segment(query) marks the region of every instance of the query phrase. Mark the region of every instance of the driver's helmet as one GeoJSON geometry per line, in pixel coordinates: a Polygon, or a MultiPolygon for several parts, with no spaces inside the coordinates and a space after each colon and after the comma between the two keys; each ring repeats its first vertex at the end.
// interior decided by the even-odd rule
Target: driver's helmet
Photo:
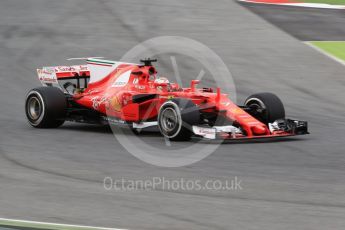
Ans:
{"type": "Polygon", "coordinates": [[[159,84],[169,84],[169,80],[165,77],[159,77],[155,79],[154,83],[159,84]]]}

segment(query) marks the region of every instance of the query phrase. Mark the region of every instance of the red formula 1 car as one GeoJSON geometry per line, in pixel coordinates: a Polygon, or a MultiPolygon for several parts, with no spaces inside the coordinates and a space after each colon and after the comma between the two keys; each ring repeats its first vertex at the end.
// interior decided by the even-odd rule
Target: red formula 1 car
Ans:
{"type": "Polygon", "coordinates": [[[151,126],[158,126],[162,135],[171,140],[188,140],[193,136],[197,136],[212,139],[220,138],[229,139],[245,139],[289,136],[307,134],[307,122],[288,119],[285,119],[285,111],[281,100],[272,93],[259,93],[248,97],[243,106],[235,105],[218,87],[214,92],[212,88],[197,88],[199,81],[192,80],[189,88],[183,88],[175,83],[170,83],[166,78],[158,77],[156,70],[151,64],[157,60],[141,60],[142,64],[136,64],[104,60],[99,58],[87,58],[87,65],[46,67],[37,70],[39,78],[44,87],[32,89],[27,95],[25,104],[27,119],[32,126],[38,128],[51,128],[61,126],[66,120],[71,121],[98,124],[106,123],[129,126],[134,130],[141,129],[151,126]]]}

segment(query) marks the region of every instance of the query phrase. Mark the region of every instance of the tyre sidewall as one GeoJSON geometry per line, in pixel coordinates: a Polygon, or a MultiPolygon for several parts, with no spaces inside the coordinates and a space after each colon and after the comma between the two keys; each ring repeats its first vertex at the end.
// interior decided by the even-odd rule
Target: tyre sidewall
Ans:
{"type": "Polygon", "coordinates": [[[158,124],[160,131],[162,135],[172,140],[177,141],[185,141],[190,139],[193,133],[192,126],[198,124],[200,119],[200,114],[199,109],[194,102],[188,99],[180,98],[175,98],[165,102],[161,107],[159,111],[158,118],[158,124]],[[168,133],[167,133],[162,129],[161,120],[161,115],[163,110],[168,107],[173,108],[176,113],[178,122],[178,126],[168,133]]]}
{"type": "Polygon", "coordinates": [[[175,102],[171,101],[166,101],[161,107],[159,111],[158,119],[159,129],[162,134],[166,137],[172,139],[176,137],[180,132],[182,128],[183,124],[181,113],[181,111],[179,107],[175,102]],[[173,108],[175,111],[177,116],[178,124],[172,131],[168,132],[162,129],[161,118],[162,112],[168,108],[173,108]]]}
{"type": "Polygon", "coordinates": [[[44,100],[42,96],[39,92],[35,90],[31,90],[28,94],[26,100],[25,106],[26,108],[25,110],[28,121],[32,126],[39,127],[46,115],[46,106],[44,100]],[[34,97],[36,97],[38,100],[42,109],[41,113],[38,119],[36,120],[32,119],[29,114],[29,108],[28,104],[30,99],[34,97]]]}
{"type": "Polygon", "coordinates": [[[252,95],[246,99],[245,104],[245,106],[248,106],[251,102],[255,102],[265,109],[265,114],[262,114],[262,117],[259,118],[262,122],[267,123],[271,123],[279,119],[285,119],[285,111],[284,106],[282,102],[275,94],[269,93],[258,93],[253,95],[252,95]]]}
{"type": "Polygon", "coordinates": [[[34,127],[41,128],[48,128],[57,127],[63,124],[65,119],[67,103],[64,93],[60,90],[56,88],[52,87],[42,87],[36,88],[31,90],[27,95],[25,105],[25,110],[26,114],[29,124],[34,127]],[[42,107],[42,111],[39,118],[37,120],[33,120],[29,115],[28,106],[29,98],[36,97],[39,101],[39,102],[42,107]]]}

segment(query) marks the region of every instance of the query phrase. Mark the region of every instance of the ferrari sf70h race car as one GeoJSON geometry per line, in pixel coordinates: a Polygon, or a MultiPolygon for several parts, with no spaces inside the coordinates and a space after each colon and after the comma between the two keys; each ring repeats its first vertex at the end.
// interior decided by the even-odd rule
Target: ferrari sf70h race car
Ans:
{"type": "Polygon", "coordinates": [[[221,93],[220,88],[197,88],[199,80],[192,80],[189,88],[183,88],[176,83],[172,83],[166,78],[160,77],[152,63],[157,60],[147,59],[141,60],[142,64],[137,64],[111,61],[100,58],[88,58],[85,65],[45,67],[37,70],[39,79],[43,86],[31,90],[27,95],[25,105],[26,115],[29,123],[36,128],[55,128],[60,126],[66,121],[81,122],[95,124],[104,124],[129,126],[134,132],[150,126],[158,126],[160,133],[165,137],[174,141],[181,141],[188,140],[193,136],[214,139],[222,138],[235,140],[244,139],[280,137],[308,134],[307,122],[298,120],[286,119],[284,107],[280,99],[272,93],[258,93],[248,97],[243,105],[237,105],[229,99],[227,94],[221,93]]]}

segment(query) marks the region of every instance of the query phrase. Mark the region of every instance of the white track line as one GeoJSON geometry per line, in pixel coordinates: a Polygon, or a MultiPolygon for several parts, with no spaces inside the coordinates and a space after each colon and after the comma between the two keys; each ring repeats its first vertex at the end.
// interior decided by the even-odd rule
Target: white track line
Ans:
{"type": "Polygon", "coordinates": [[[314,45],[310,42],[305,42],[303,43],[311,47],[321,53],[332,59],[337,62],[343,65],[345,65],[345,61],[342,60],[332,55],[325,51],[314,45]]]}
{"type": "MultiPolygon", "coordinates": [[[[0,221],[9,222],[9,226],[11,223],[11,222],[15,224],[15,223],[24,224],[31,224],[44,225],[48,225],[58,227],[63,227],[80,228],[85,228],[99,230],[128,230],[128,229],[110,228],[98,227],[90,226],[76,225],[62,224],[56,223],[42,222],[34,221],[22,220],[14,219],[0,218],[0,221]]],[[[14,224],[13,226],[15,226],[14,224]]]]}
{"type": "Polygon", "coordinates": [[[345,42],[344,40],[335,40],[331,41],[325,40],[327,41],[303,41],[305,42],[309,42],[309,43],[313,42],[322,43],[332,43],[345,42]]]}
{"type": "Polygon", "coordinates": [[[333,5],[329,4],[311,3],[278,3],[264,2],[260,2],[248,0],[239,0],[237,1],[244,2],[259,4],[274,5],[288,6],[292,6],[303,7],[312,8],[329,9],[345,9],[345,5],[333,5]]]}

